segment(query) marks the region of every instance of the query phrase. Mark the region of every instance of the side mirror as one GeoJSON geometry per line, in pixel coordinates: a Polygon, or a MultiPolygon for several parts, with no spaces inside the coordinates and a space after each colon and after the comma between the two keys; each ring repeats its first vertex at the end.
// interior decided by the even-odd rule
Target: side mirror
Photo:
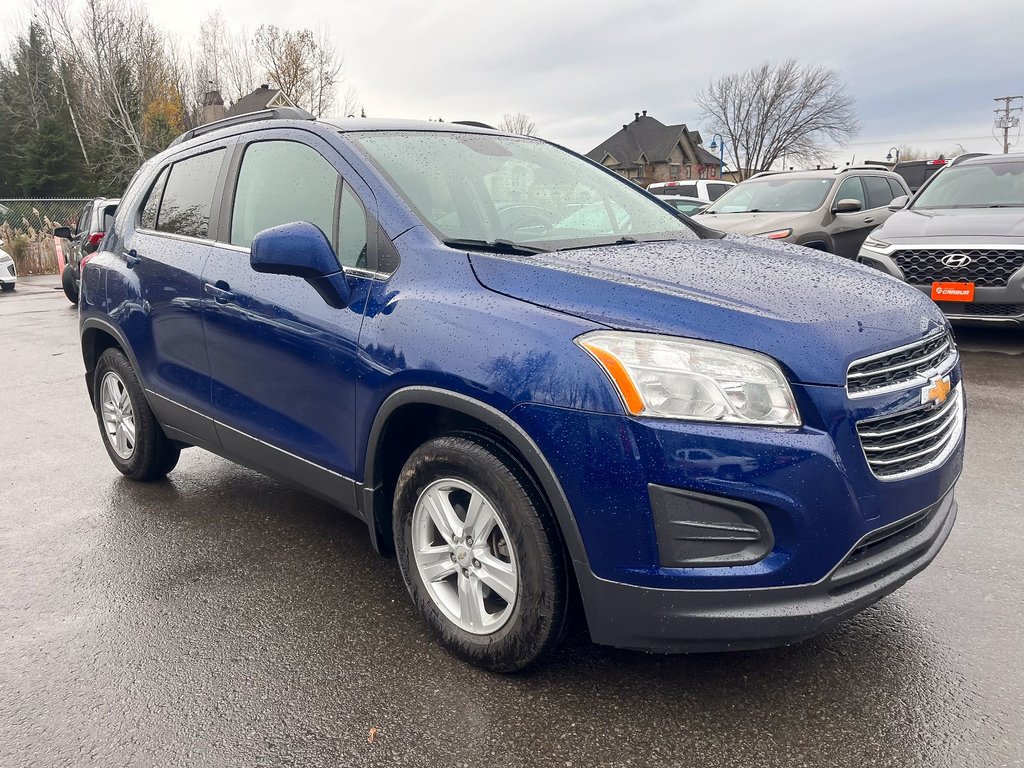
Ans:
{"type": "Polygon", "coordinates": [[[252,243],[250,254],[250,265],[256,272],[294,276],[305,279],[320,295],[328,305],[339,309],[347,306],[350,298],[349,286],[331,245],[321,230],[313,224],[299,221],[281,225],[263,230],[257,233],[252,243]]]}
{"type": "Polygon", "coordinates": [[[58,238],[70,240],[74,237],[73,236],[70,227],[64,226],[56,227],[53,232],[53,236],[58,238]]]}
{"type": "Polygon", "coordinates": [[[905,195],[901,195],[892,199],[888,206],[887,206],[890,211],[897,211],[906,208],[909,202],[909,196],[905,195]]]}
{"type": "Polygon", "coordinates": [[[860,201],[852,198],[847,198],[836,202],[833,209],[835,213],[850,213],[859,211],[862,209],[862,205],[860,201]]]}

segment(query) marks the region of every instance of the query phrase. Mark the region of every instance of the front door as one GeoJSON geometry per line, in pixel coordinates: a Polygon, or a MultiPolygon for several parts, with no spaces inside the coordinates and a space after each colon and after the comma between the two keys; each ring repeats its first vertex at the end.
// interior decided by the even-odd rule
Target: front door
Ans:
{"type": "MultiPolygon", "coordinates": [[[[343,309],[329,307],[311,285],[299,277],[256,273],[249,264],[249,249],[255,234],[266,228],[301,220],[318,226],[331,242],[342,266],[365,266],[368,237],[368,216],[359,196],[334,167],[344,162],[326,143],[305,134],[302,143],[288,138],[298,132],[275,131],[235,148],[237,175],[233,204],[226,214],[221,236],[226,242],[210,258],[203,272],[205,337],[212,371],[212,410],[222,447],[236,459],[292,480],[350,509],[355,507],[354,404],[358,339],[369,278],[348,274],[353,300],[343,309]]],[[[362,190],[369,205],[373,199],[367,190],[362,190]]]]}
{"type": "Polygon", "coordinates": [[[861,207],[858,211],[845,213],[835,212],[831,231],[834,253],[845,258],[855,259],[860,247],[873,225],[874,214],[869,210],[863,185],[860,177],[852,176],[843,180],[833,199],[832,206],[843,200],[852,199],[860,202],[861,207]]]}

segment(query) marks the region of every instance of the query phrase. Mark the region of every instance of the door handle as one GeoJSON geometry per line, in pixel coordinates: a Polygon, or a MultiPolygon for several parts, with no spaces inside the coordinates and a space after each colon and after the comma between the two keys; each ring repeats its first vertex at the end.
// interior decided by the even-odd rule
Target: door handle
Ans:
{"type": "Polygon", "coordinates": [[[204,283],[204,293],[214,298],[217,303],[224,304],[234,300],[235,296],[229,289],[228,285],[222,281],[219,281],[219,285],[204,283]]]}
{"type": "Polygon", "coordinates": [[[864,219],[864,223],[873,223],[874,221],[874,217],[867,217],[864,219]]]}
{"type": "Polygon", "coordinates": [[[125,255],[126,268],[133,269],[141,262],[141,258],[138,255],[135,249],[130,249],[125,255]]]}

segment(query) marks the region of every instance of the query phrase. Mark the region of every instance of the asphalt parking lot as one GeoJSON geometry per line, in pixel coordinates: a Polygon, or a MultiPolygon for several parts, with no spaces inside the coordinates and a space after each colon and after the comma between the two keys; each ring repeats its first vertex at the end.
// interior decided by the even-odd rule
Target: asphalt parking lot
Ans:
{"type": "Polygon", "coordinates": [[[969,397],[968,462],[959,487],[960,515],[950,541],[930,568],[898,592],[826,636],[790,648],[746,653],[663,657],[592,646],[582,630],[548,663],[526,675],[504,677],[485,673],[453,659],[430,638],[407,599],[394,563],[374,555],[362,524],[316,499],[199,450],[186,451],[169,481],[143,486],[121,479],[108,460],[87,401],[73,309],[51,278],[33,278],[0,301],[0,765],[377,766],[1024,766],[1024,472],[1022,388],[1024,377],[1024,332],[997,328],[960,330],[969,397]]]}

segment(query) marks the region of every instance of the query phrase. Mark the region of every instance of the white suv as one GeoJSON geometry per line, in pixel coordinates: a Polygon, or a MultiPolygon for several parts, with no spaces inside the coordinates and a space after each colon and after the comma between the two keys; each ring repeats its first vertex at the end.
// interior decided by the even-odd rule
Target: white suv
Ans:
{"type": "MultiPolygon", "coordinates": [[[[15,288],[17,277],[17,271],[12,256],[0,248],[0,288],[4,291],[11,291],[15,288]]],[[[3,240],[0,240],[0,246],[3,246],[3,240]]]]}
{"type": "Polygon", "coordinates": [[[647,191],[657,196],[681,195],[700,199],[708,203],[713,202],[736,184],[716,179],[706,180],[688,180],[652,183],[647,187],[647,191]]]}

